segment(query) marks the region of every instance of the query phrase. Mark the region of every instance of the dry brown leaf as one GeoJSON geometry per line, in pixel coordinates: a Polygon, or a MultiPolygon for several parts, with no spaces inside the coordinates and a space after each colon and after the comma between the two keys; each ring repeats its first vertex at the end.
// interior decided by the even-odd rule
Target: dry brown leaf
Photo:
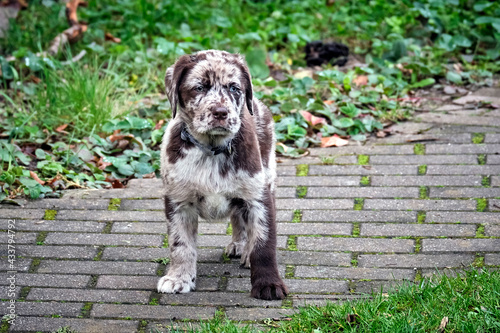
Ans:
{"type": "Polygon", "coordinates": [[[155,172],[152,172],[148,174],[144,174],[143,177],[145,179],[149,179],[156,178],[156,176],[155,172]]]}
{"type": "Polygon", "coordinates": [[[166,121],[162,119],[155,125],[154,129],[157,130],[161,129],[165,122],[166,121]]]}
{"type": "Polygon", "coordinates": [[[31,171],[30,172],[30,176],[36,181],[40,184],[43,185],[45,184],[45,181],[41,180],[35,172],[31,171]]]}
{"type": "Polygon", "coordinates": [[[362,86],[366,86],[368,83],[368,77],[365,75],[359,75],[353,79],[353,83],[355,83],[358,87],[362,86]]]}
{"type": "Polygon", "coordinates": [[[326,100],[322,102],[326,105],[330,105],[336,102],[332,100],[326,100]]]}
{"type": "Polygon", "coordinates": [[[350,323],[355,323],[357,318],[360,317],[356,314],[348,314],[346,318],[347,322],[350,323]]]}
{"type": "Polygon", "coordinates": [[[119,134],[114,134],[108,137],[111,142],[113,142],[118,140],[129,139],[133,139],[134,137],[135,136],[131,134],[117,135],[119,134]]]}
{"type": "Polygon", "coordinates": [[[55,129],[55,131],[60,133],[63,132],[67,133],[68,132],[63,131],[67,128],[68,124],[64,124],[62,125],[61,125],[55,129]]]}
{"type": "Polygon", "coordinates": [[[448,317],[444,317],[442,320],[438,329],[439,332],[444,332],[445,329],[449,321],[449,318],[448,317]]]}
{"type": "Polygon", "coordinates": [[[113,36],[111,33],[107,32],[105,34],[105,40],[107,41],[111,41],[115,43],[121,43],[121,39],[113,36]]]}
{"type": "Polygon", "coordinates": [[[338,135],[334,135],[330,137],[325,137],[321,138],[321,146],[322,148],[334,146],[340,147],[348,144],[348,141],[341,138],[338,135]]]}
{"type": "Polygon", "coordinates": [[[376,134],[377,137],[379,138],[383,138],[387,136],[387,133],[384,131],[378,131],[376,134]]]}

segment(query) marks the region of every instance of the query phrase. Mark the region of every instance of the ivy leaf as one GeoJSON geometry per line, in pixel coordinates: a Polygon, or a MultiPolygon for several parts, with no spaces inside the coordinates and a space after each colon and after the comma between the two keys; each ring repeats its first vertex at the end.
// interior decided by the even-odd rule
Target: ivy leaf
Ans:
{"type": "Polygon", "coordinates": [[[451,71],[449,71],[448,73],[447,71],[446,78],[447,80],[454,83],[462,83],[462,79],[461,75],[455,72],[451,71]]]}
{"type": "Polygon", "coordinates": [[[117,171],[121,174],[125,176],[130,176],[134,174],[134,169],[131,165],[127,164],[122,164],[117,167],[117,171]]]}

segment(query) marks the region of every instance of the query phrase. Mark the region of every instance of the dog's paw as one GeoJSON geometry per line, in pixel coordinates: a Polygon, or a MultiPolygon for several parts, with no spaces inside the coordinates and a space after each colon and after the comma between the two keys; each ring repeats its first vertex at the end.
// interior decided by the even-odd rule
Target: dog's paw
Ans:
{"type": "Polygon", "coordinates": [[[250,267],[250,255],[249,251],[243,251],[243,254],[241,255],[240,264],[241,267],[249,269],[250,267]]]}
{"type": "Polygon", "coordinates": [[[158,292],[163,293],[187,293],[195,289],[195,278],[188,275],[177,277],[166,275],[158,280],[157,288],[158,292]]]}
{"type": "Polygon", "coordinates": [[[288,289],[280,277],[273,279],[269,279],[263,278],[256,281],[252,284],[251,296],[258,299],[269,300],[281,300],[285,298],[288,293],[288,289]]]}
{"type": "Polygon", "coordinates": [[[225,250],[226,255],[229,257],[239,257],[243,254],[246,243],[247,242],[230,242],[232,243],[228,244],[225,250]]]}

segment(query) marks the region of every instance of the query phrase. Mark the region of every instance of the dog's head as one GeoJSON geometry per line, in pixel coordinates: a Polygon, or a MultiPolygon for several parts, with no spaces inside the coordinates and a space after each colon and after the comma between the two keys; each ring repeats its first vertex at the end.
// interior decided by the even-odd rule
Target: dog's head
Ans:
{"type": "Polygon", "coordinates": [[[225,137],[234,135],[240,128],[242,115],[246,108],[253,115],[252,101],[253,97],[250,73],[243,57],[239,55],[217,50],[208,50],[189,55],[181,56],[174,65],[167,69],[165,80],[166,91],[172,108],[172,117],[180,116],[190,129],[200,135],[219,136],[225,137]]]}

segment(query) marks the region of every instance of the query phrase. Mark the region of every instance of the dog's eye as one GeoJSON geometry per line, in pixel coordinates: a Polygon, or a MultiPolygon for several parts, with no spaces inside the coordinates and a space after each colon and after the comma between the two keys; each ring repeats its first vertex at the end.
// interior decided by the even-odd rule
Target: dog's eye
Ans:
{"type": "Polygon", "coordinates": [[[234,93],[235,92],[239,91],[239,89],[235,86],[234,85],[229,87],[229,91],[234,93]]]}
{"type": "Polygon", "coordinates": [[[197,86],[194,88],[195,91],[200,92],[204,91],[204,87],[201,85],[197,86]]]}

